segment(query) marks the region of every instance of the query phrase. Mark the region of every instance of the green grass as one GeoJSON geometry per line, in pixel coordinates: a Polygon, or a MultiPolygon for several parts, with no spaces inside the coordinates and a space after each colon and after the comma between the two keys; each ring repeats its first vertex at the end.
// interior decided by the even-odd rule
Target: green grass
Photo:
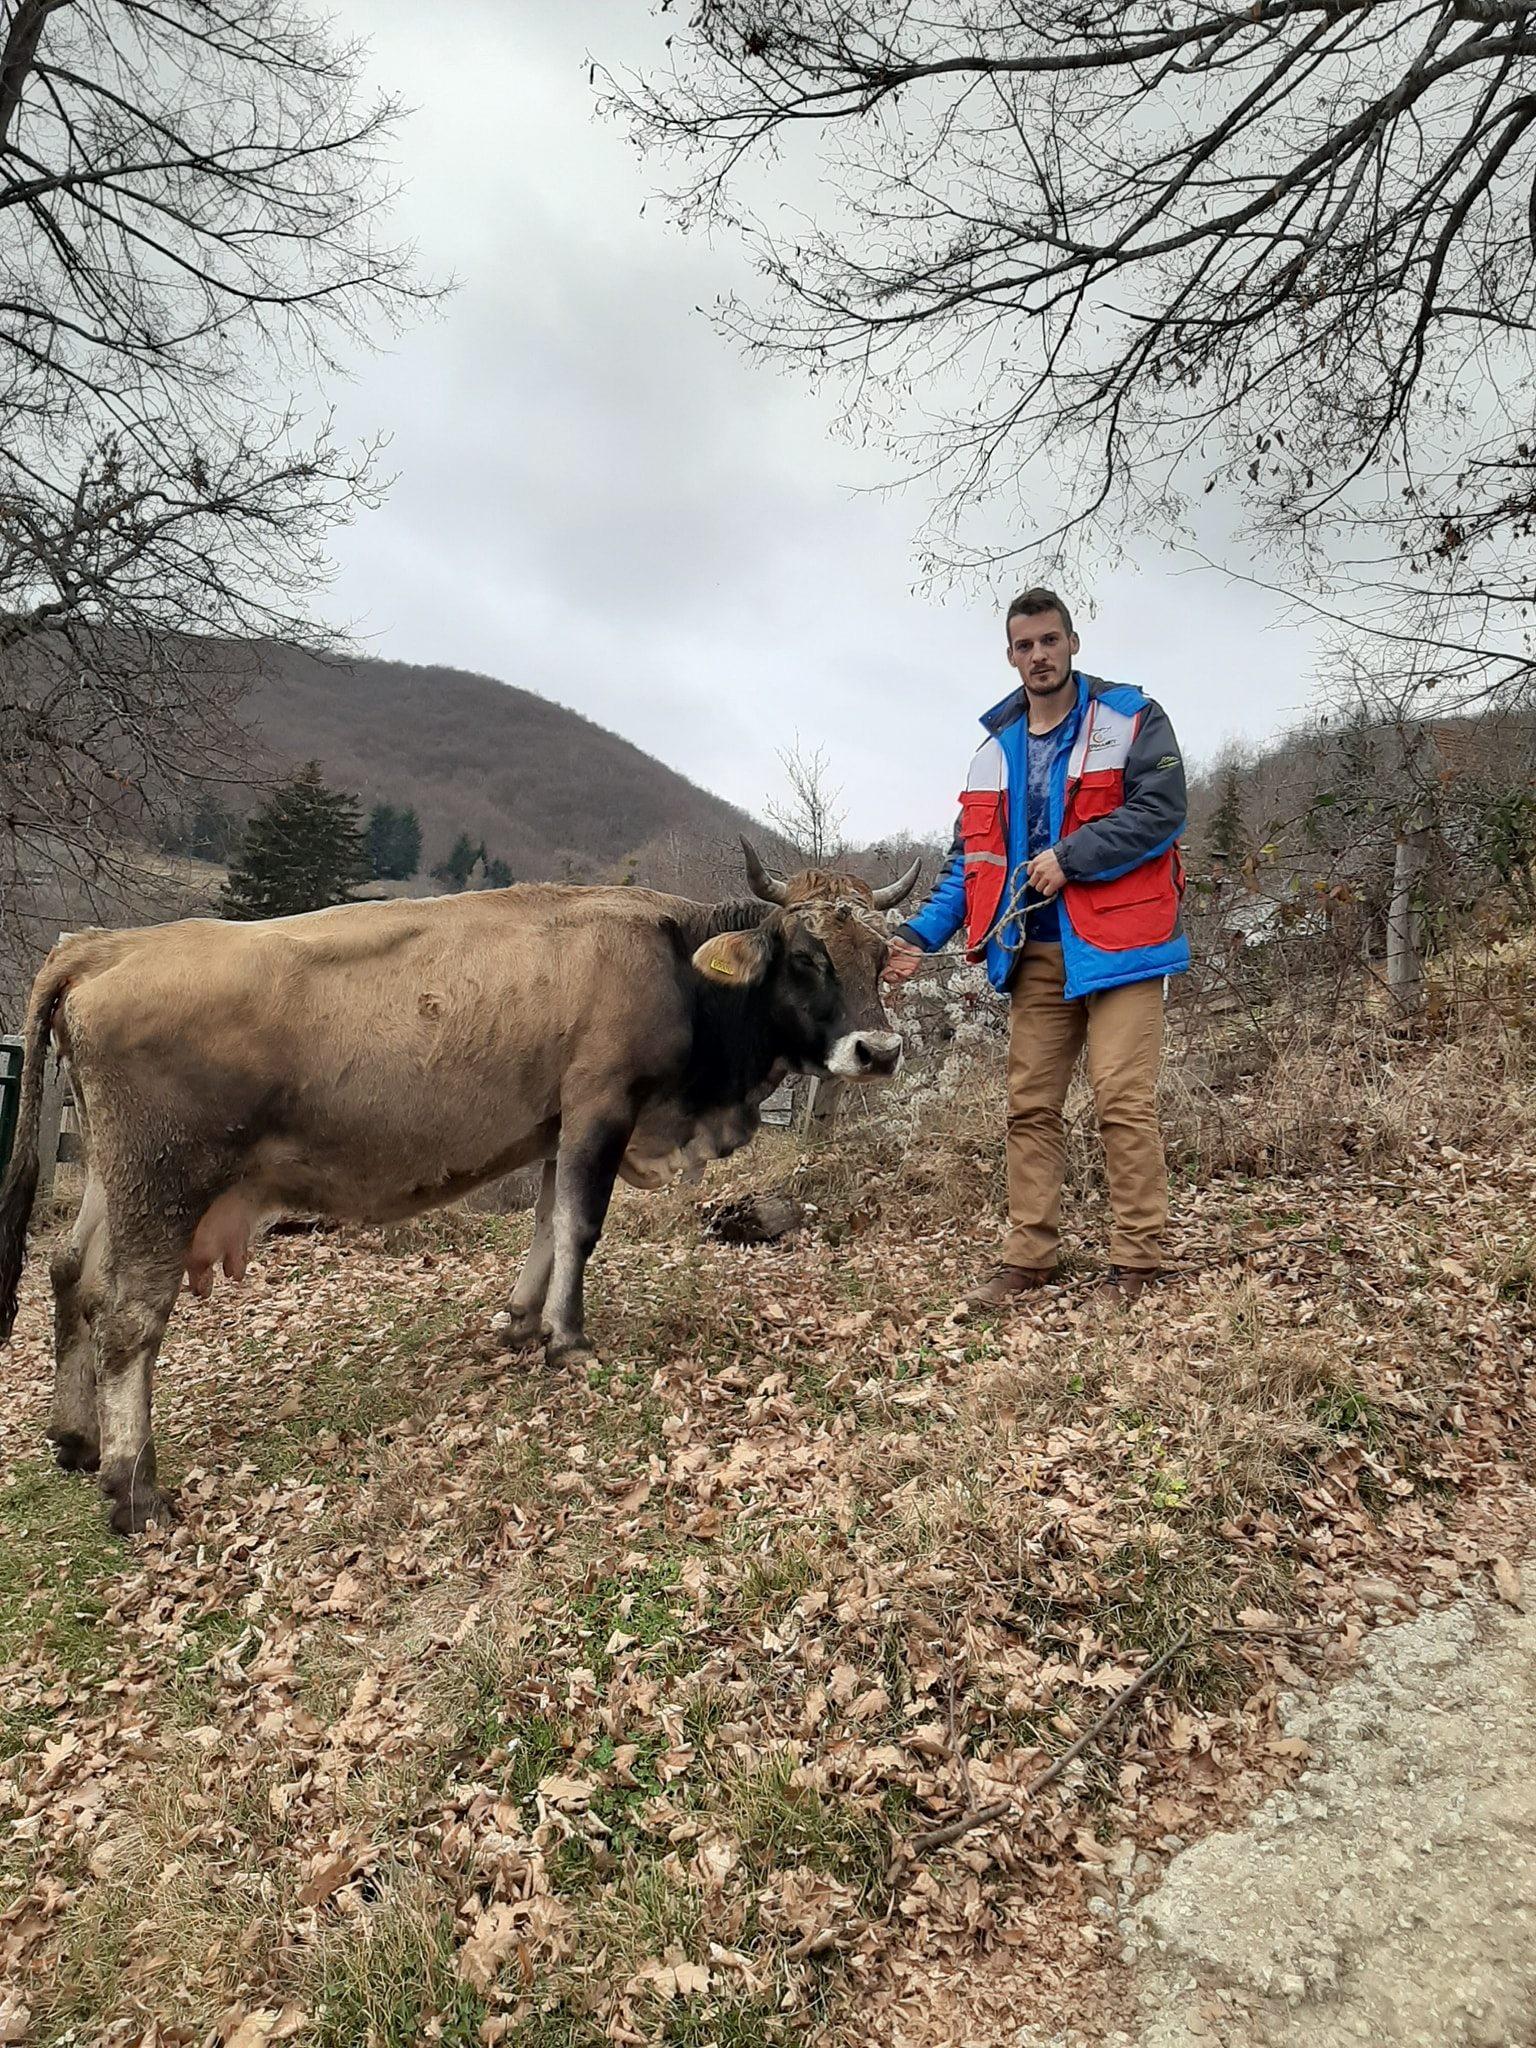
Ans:
{"type": "Polygon", "coordinates": [[[1311,1403],[1309,1409],[1310,1418],[1331,1436],[1357,1436],[1369,1444],[1380,1444],[1388,1435],[1386,1419],[1378,1403],[1361,1389],[1347,1382],[1339,1381],[1324,1386],[1311,1403]]]}
{"type": "Polygon", "coordinates": [[[631,1649],[670,1652],[663,1660],[666,1669],[680,1672],[691,1665],[683,1637],[693,1621],[692,1605],[680,1586],[683,1557],[676,1553],[663,1553],[643,1570],[623,1578],[609,1574],[596,1578],[588,1587],[569,1596],[569,1606],[582,1635],[587,1639],[587,1660],[601,1682],[612,1668],[613,1660],[604,1647],[615,1633],[634,1639],[631,1649]]]}
{"type": "Polygon", "coordinates": [[[761,1879],[786,1866],[803,1865],[849,1884],[867,1904],[883,1889],[890,1860],[890,1831],[880,1815],[863,1806],[793,1782],[795,1762],[783,1752],[738,1777],[728,1789],[729,1806],[747,1863],[761,1879]]]}
{"type": "Polygon", "coordinates": [[[108,1531],[101,1494],[84,1475],[63,1473],[41,1459],[18,1462],[0,1491],[0,1664],[18,1659],[34,1641],[41,1655],[61,1674],[76,1681],[107,1673],[118,1659],[118,1644],[100,1624],[126,1556],[123,1544],[108,1531]]]}
{"type": "Polygon", "coordinates": [[[245,1617],[236,1609],[216,1608],[199,1617],[181,1638],[174,1669],[167,1679],[167,1693],[175,1719],[186,1727],[205,1721],[213,1709],[223,1679],[214,1667],[214,1658],[238,1641],[249,1625],[245,1617]]]}
{"type": "Polygon", "coordinates": [[[671,2009],[665,2016],[659,2039],[668,2048],[779,2048],[789,2040],[804,2037],[807,2022],[803,2014],[791,2018],[777,2012],[774,2007],[751,2001],[721,2002],[711,1999],[671,2009]]]}
{"type": "MultiPolygon", "coordinates": [[[[1252,1603],[1283,1613],[1291,1602],[1285,1567],[1272,1558],[1261,1581],[1251,1574],[1235,1586],[1225,1545],[1211,1532],[1182,1524],[1177,1551],[1140,1536],[1127,1537],[1100,1562],[1093,1592],[1066,1600],[1021,1584],[1015,1591],[1014,1619],[1042,1650],[1074,1640],[1085,1626],[1097,1633],[1113,1657],[1133,1659],[1138,1666],[1165,1654],[1189,1630],[1194,1639],[1176,1654],[1157,1680],[1157,1691],[1204,1708],[1215,1708],[1242,1688],[1243,1676],[1230,1651],[1204,1633],[1204,1625],[1227,1622],[1232,1608],[1252,1603]]],[[[1065,1747],[1065,1739],[1048,1743],[1049,1748],[1065,1747]]]]}
{"type": "MultiPolygon", "coordinates": [[[[267,1481],[292,1478],[355,1462],[355,1451],[408,1418],[419,1421],[425,1405],[419,1359],[428,1346],[463,1332],[466,1313],[460,1303],[446,1302],[426,1313],[401,1311],[398,1300],[384,1293],[359,1303],[354,1321],[335,1329],[324,1355],[295,1363],[287,1391],[299,1397],[293,1413],[267,1420],[245,1447],[258,1476],[267,1481]],[[328,1438],[323,1457],[317,1456],[317,1436],[328,1438]]],[[[239,1348],[242,1360],[255,1370],[266,1361],[263,1347],[249,1338],[239,1348]]]]}
{"type": "Polygon", "coordinates": [[[560,1726],[545,1715],[519,1715],[515,1705],[507,1662],[494,1645],[464,1646],[438,1677],[435,1686],[443,1722],[439,1746],[440,1766],[445,1773],[466,1767],[478,1775],[495,1758],[505,1796],[520,1802],[531,1797],[541,1779],[564,1768],[569,1744],[560,1726]]]}
{"type": "Polygon", "coordinates": [[[561,2007],[529,2015],[519,2022],[515,2035],[510,2038],[510,2048],[606,2048],[610,2038],[605,2028],[591,2018],[569,2012],[562,2003],[561,2007]]]}
{"type": "Polygon", "coordinates": [[[1481,1273],[1491,1281],[1501,1299],[1524,1304],[1536,1302],[1536,1235],[1527,1235],[1506,1249],[1489,1248],[1479,1262],[1481,1273]]]}
{"type": "Polygon", "coordinates": [[[744,1614],[774,1619],[786,1612],[800,1596],[815,1584],[819,1573],[816,1559],[810,1550],[801,1544],[789,1543],[781,1549],[749,1558],[741,1583],[739,1600],[744,1614]]]}
{"type": "Polygon", "coordinates": [[[413,2048],[430,2038],[448,2048],[476,2048],[486,2011],[484,2001],[458,1978],[453,1966],[453,1930],[446,1915],[433,1917],[418,1905],[385,1900],[361,1923],[333,1937],[317,1952],[305,1990],[313,2024],[306,2038],[318,2048],[413,2048]]]}

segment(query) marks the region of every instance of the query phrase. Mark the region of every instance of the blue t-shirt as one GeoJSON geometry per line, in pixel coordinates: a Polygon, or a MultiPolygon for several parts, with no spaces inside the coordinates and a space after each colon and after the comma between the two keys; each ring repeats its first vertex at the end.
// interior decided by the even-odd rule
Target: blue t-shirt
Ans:
{"type": "MultiPolygon", "coordinates": [[[[1050,771],[1056,748],[1059,726],[1044,734],[1029,733],[1027,743],[1027,853],[1030,858],[1051,848],[1054,843],[1050,828],[1050,771]]],[[[1027,920],[1026,937],[1031,942],[1060,943],[1060,916],[1058,903],[1054,900],[1048,904],[1031,910],[1027,920]]]]}

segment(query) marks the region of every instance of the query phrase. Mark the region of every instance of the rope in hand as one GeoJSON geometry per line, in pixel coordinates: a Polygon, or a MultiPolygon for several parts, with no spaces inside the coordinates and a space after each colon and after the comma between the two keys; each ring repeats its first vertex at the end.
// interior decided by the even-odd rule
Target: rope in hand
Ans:
{"type": "Polygon", "coordinates": [[[1031,902],[1027,863],[1022,863],[1016,871],[1014,886],[981,940],[976,943],[974,950],[979,952],[997,936],[1003,927],[1012,920],[1017,920],[1017,936],[1012,939],[1003,936],[997,941],[1005,952],[1018,953],[1027,942],[1027,922],[1029,915],[1058,899],[1039,894],[1031,902]]]}

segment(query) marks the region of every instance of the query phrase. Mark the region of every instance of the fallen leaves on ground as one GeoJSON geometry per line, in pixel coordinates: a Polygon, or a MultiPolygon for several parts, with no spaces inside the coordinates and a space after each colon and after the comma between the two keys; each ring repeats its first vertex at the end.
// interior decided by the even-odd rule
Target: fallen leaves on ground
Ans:
{"type": "Polygon", "coordinates": [[[925,2040],[933,1979],[966,1958],[1012,2023],[1097,1992],[1108,1921],[1089,1912],[1296,1769],[1305,1749],[1279,1732],[1276,1701],[1347,1666],[1369,1621],[1447,1598],[1481,1573],[1516,1598],[1504,1521],[1530,1482],[1533,1353],[1526,1253],[1536,1155],[1422,1137],[1390,1179],[1346,1160],[1282,1182],[1223,1177],[1179,1193],[1180,1276],[1127,1310],[1091,1296],[1089,1272],[992,1326],[955,1323],[949,1306],[977,1268],[977,1233],[902,1205],[899,1182],[859,1195],[868,1226],[749,1250],[667,1234],[626,1200],[593,1271],[601,1365],[551,1374],[490,1336],[526,1226],[457,1215],[409,1231],[272,1240],[244,1288],[181,1307],[158,1382],[161,1465],[178,1482],[182,1522],[130,1547],[105,1538],[91,1485],[45,1465],[45,1263],[35,1254],[3,1380],[5,1577],[0,1583],[1,2041],[64,2030],[100,2043],[449,2041],[569,2044],[682,2040],[799,2041],[856,2013],[860,2039],[925,2040]],[[1183,1631],[1190,1646],[1048,1793],[1026,1803],[1022,1789],[1183,1631]],[[1001,1800],[1007,1815],[924,1859],[911,1836],[1001,1800]]]}

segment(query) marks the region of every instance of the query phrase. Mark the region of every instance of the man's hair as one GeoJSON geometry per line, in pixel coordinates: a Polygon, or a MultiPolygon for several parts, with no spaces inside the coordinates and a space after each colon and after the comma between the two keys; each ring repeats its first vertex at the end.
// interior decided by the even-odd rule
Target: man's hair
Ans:
{"type": "Polygon", "coordinates": [[[1036,586],[1023,591],[1011,601],[1005,620],[1005,631],[1011,640],[1011,623],[1015,616],[1033,616],[1055,610],[1060,616],[1067,634],[1071,636],[1074,629],[1070,612],[1066,604],[1054,591],[1042,586],[1036,586]]]}

